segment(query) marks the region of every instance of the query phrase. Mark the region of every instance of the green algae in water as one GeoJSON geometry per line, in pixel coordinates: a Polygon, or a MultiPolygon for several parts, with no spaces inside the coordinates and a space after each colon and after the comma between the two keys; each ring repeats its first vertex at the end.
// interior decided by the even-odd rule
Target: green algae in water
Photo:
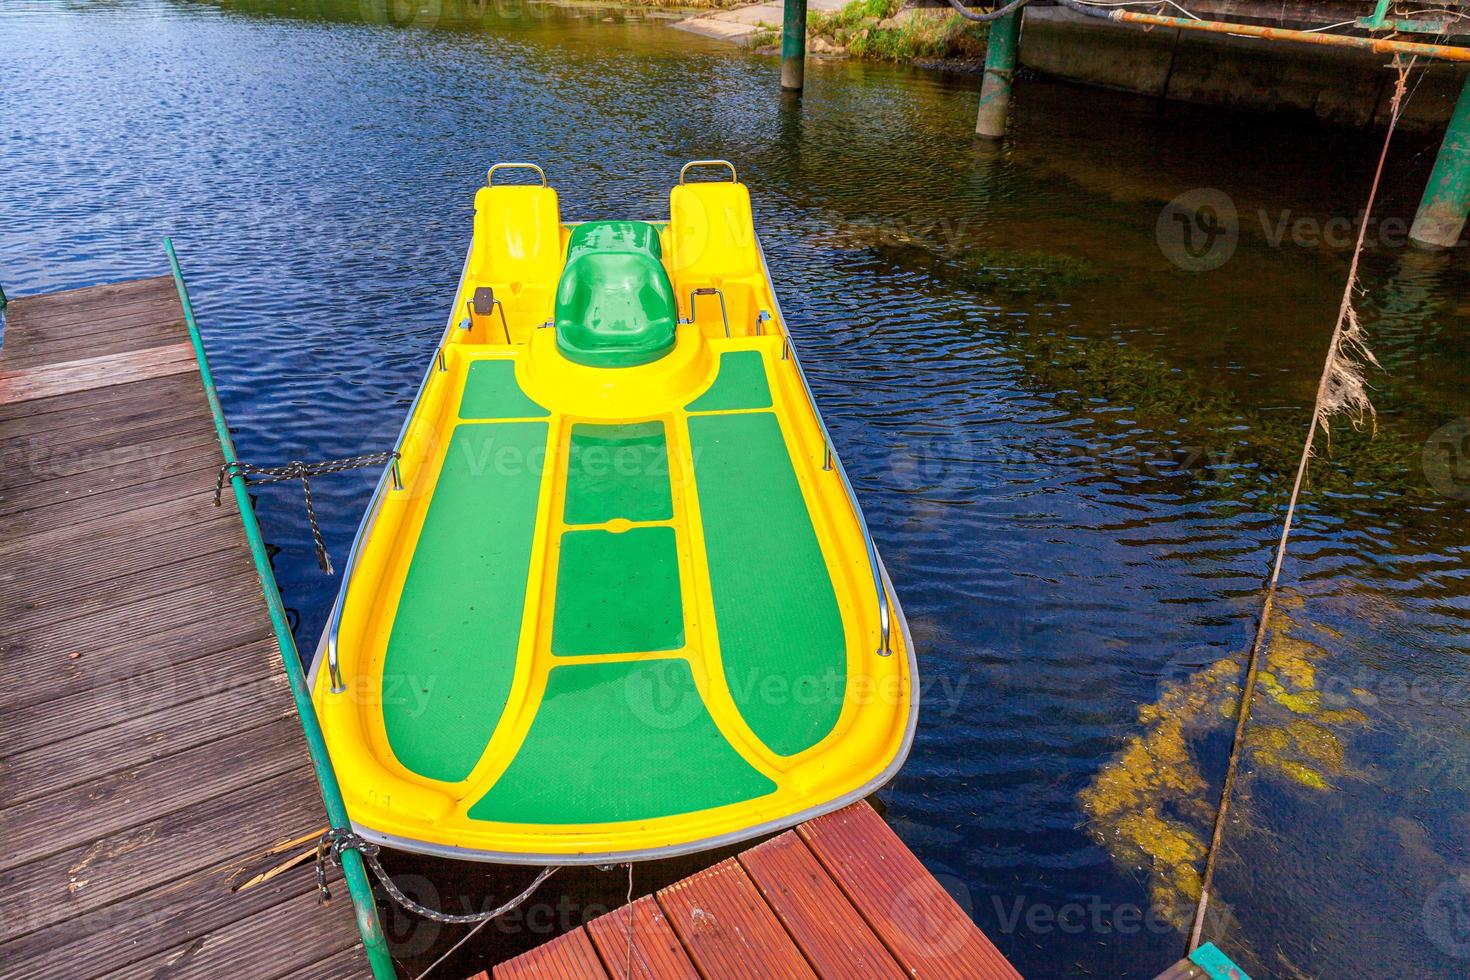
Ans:
{"type": "MultiPolygon", "coordinates": [[[[1186,928],[1200,894],[1202,869],[1218,797],[1202,774],[1193,746],[1207,733],[1230,730],[1237,713],[1245,650],[1211,662],[1182,682],[1167,682],[1159,699],[1138,709],[1142,733],[1135,735],[1078,796],[1091,834],[1119,865],[1145,874],[1154,911],[1181,929],[1186,928]]],[[[1332,641],[1336,633],[1306,620],[1304,599],[1288,592],[1276,600],[1245,741],[1239,793],[1246,793],[1250,778],[1264,778],[1314,793],[1330,792],[1336,780],[1349,776],[1343,735],[1368,723],[1365,714],[1352,707],[1323,708],[1326,697],[1317,687],[1319,665],[1330,655],[1328,648],[1315,640],[1332,641]]]]}

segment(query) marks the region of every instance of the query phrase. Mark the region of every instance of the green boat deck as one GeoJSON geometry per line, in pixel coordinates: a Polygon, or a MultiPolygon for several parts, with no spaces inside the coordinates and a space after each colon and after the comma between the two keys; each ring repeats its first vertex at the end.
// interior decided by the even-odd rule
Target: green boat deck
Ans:
{"type": "Polygon", "coordinates": [[[517,386],[513,358],[476,360],[467,373],[458,415],[412,556],[386,648],[384,677],[435,678],[433,699],[384,699],[383,718],[390,749],[405,768],[429,779],[459,783],[475,771],[508,711],[518,657],[549,635],[550,666],[543,691],[525,693],[534,716],[504,769],[468,809],[470,819],[536,824],[580,824],[635,820],[691,812],[764,796],[776,786],[720,728],[700,693],[690,666],[704,656],[689,597],[706,588],[713,602],[723,683],[754,738],[779,757],[814,747],[833,729],[843,704],[846,676],[845,631],[825,560],[775,412],[760,351],[725,352],[713,384],[682,413],[617,425],[564,420],[534,402],[517,386]],[[549,632],[525,599],[538,571],[555,579],[549,632]],[[692,485],[670,479],[674,472],[693,472],[692,485]],[[537,552],[537,525],[550,528],[537,552]]]}

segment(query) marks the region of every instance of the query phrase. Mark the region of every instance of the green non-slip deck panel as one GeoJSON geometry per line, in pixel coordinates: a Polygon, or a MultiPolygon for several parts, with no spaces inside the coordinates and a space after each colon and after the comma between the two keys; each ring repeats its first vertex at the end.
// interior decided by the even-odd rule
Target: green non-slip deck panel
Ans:
{"type": "Polygon", "coordinates": [[[598,823],[648,819],[712,808],[766,795],[777,787],[768,777],[751,767],[720,734],[695,688],[688,663],[681,659],[561,665],[551,670],[540,707],[522,746],[504,774],[468,812],[472,819],[539,824],[598,823]]]}
{"type": "Polygon", "coordinates": [[[840,714],[846,683],[846,648],[843,623],[819,543],[775,414],[691,416],[688,421],[718,635],[726,682],[748,726],[776,753],[787,756],[809,748],[830,732],[840,714]]]}
{"type": "Polygon", "coordinates": [[[758,351],[737,351],[721,353],[715,381],[703,394],[686,408],[691,412],[771,408],[771,396],[762,356],[758,351]]]}
{"type": "Polygon", "coordinates": [[[617,425],[575,424],[571,432],[564,518],[566,524],[600,524],[618,518],[636,522],[664,521],[673,518],[665,428],[661,421],[617,425]]]}
{"type": "Polygon", "coordinates": [[[619,533],[601,530],[567,531],[561,537],[551,646],[554,654],[567,656],[673,650],[684,646],[684,627],[676,537],[673,527],[638,527],[619,533]]]}
{"type": "Polygon", "coordinates": [[[466,423],[456,427],[412,558],[389,639],[384,662],[383,715],[389,743],[400,764],[432,780],[457,781],[466,777],[479,759],[505,706],[515,665],[535,526],[541,469],[531,463],[545,451],[548,427],[546,422],[466,423]]]}
{"type": "Polygon", "coordinates": [[[548,415],[548,411],[525,395],[515,379],[515,365],[512,359],[477,360],[470,365],[459,410],[459,417],[463,419],[493,419],[540,418],[548,415]]]}

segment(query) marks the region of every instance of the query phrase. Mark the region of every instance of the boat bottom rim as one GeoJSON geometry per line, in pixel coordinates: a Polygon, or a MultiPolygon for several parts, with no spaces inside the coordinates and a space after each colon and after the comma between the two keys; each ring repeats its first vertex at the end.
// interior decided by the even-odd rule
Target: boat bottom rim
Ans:
{"type": "MultiPolygon", "coordinates": [[[[546,852],[489,850],[439,843],[381,831],[351,817],[349,800],[349,819],[354,833],[368,841],[390,849],[464,861],[518,865],[584,866],[660,860],[704,852],[774,834],[863,800],[886,785],[901,770],[912,748],[920,706],[920,691],[915,685],[910,694],[908,715],[901,743],[887,766],[877,775],[855,789],[792,814],[718,834],[660,847],[588,852],[546,852]]],[[[902,639],[911,677],[917,673],[917,661],[909,625],[881,556],[877,557],[879,569],[902,639]]],[[[324,633],[308,673],[308,684],[314,689],[325,663],[326,641],[324,633]]]]}

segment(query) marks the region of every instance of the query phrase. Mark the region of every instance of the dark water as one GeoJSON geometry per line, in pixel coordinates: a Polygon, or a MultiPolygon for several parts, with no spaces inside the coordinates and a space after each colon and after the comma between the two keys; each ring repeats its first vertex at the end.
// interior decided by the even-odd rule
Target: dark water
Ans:
{"type": "MultiPolygon", "coordinates": [[[[971,143],[976,80],[883,67],[815,62],[802,100],[779,98],[774,64],[648,21],[532,7],[463,14],[381,2],[0,2],[0,280],[12,295],[166,272],[160,238],[175,236],[244,459],[263,463],[388,448],[437,336],[468,240],[471,196],[489,162],[528,158],[547,167],[569,220],[660,215],[682,160],[729,157],[751,187],[770,262],[824,411],[911,618],[926,686],[923,718],[909,766],[882,795],[891,822],[1027,976],[1152,977],[1183,951],[1174,924],[1228,753],[1231,658],[1244,649],[1344,278],[1348,251],[1309,232],[1352,217],[1364,199],[1380,135],[1328,131],[1036,81],[1019,85],[1011,139],[999,150],[971,143]],[[1165,201],[1201,187],[1225,193],[1240,216],[1234,255],[1208,272],[1180,269],[1165,201]]],[[[1228,915],[1214,935],[1258,976],[1463,976],[1470,968],[1470,665],[1467,274],[1465,253],[1418,254],[1391,223],[1372,229],[1359,305],[1382,369],[1370,371],[1377,432],[1339,424],[1311,473],[1289,562],[1271,664],[1216,886],[1228,915]]],[[[273,486],[258,504],[303,647],[313,646],[336,584],[317,573],[298,496],[273,486]]],[[[340,564],[374,476],[321,480],[316,501],[340,564]]],[[[1410,216],[1435,146],[1406,136],[1390,161],[1384,216],[1410,216]]],[[[609,903],[627,886],[618,869],[593,889],[609,903]]]]}

